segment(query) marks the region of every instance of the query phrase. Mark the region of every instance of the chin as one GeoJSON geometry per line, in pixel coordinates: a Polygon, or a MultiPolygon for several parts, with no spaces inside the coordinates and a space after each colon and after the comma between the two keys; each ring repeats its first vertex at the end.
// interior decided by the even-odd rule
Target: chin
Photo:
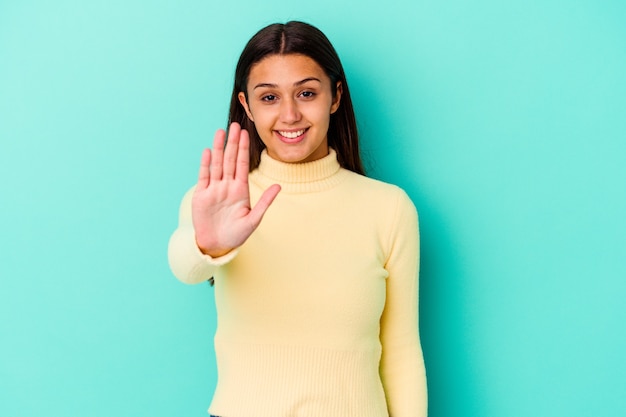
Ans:
{"type": "Polygon", "coordinates": [[[285,152],[271,153],[270,151],[270,156],[277,160],[287,163],[299,163],[305,161],[310,155],[305,153],[291,152],[285,152]]]}
{"type": "Polygon", "coordinates": [[[274,159],[277,159],[283,162],[290,163],[298,163],[311,162],[322,158],[328,155],[330,149],[326,148],[323,150],[319,149],[307,150],[298,150],[294,149],[290,150],[285,150],[282,152],[278,152],[273,154],[274,159]]]}

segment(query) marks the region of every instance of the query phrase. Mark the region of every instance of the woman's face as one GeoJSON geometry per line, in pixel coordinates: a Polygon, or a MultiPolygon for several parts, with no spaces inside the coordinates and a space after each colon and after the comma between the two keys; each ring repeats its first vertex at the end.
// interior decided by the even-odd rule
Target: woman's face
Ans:
{"type": "Polygon", "coordinates": [[[341,82],[337,83],[336,95],[332,94],[331,81],[322,68],[312,59],[306,56],[297,54],[270,55],[252,66],[247,86],[248,96],[247,102],[244,93],[240,92],[238,97],[250,119],[254,122],[256,129],[270,156],[274,159],[288,163],[309,162],[322,158],[329,153],[327,134],[331,114],[338,109],[341,96],[341,82]]]}

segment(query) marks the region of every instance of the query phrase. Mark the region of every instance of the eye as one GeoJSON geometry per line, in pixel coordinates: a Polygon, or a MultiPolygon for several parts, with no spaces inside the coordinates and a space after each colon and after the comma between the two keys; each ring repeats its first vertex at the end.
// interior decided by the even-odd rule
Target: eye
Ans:
{"type": "Polygon", "coordinates": [[[265,102],[271,102],[276,100],[276,96],[269,94],[266,95],[261,97],[261,100],[265,102]]]}
{"type": "Polygon", "coordinates": [[[305,98],[311,98],[315,96],[315,93],[311,91],[303,91],[301,94],[302,97],[305,98]]]}

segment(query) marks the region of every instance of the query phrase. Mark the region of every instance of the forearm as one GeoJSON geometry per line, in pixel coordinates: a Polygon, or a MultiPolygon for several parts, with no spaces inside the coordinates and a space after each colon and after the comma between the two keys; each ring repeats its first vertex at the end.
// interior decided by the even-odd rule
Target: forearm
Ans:
{"type": "Polygon", "coordinates": [[[386,267],[389,273],[387,280],[387,293],[385,309],[381,318],[381,336],[382,352],[380,373],[387,399],[390,417],[425,417],[427,413],[427,397],[426,374],[419,333],[419,234],[417,212],[407,196],[401,195],[398,204],[392,233],[390,238],[391,248],[386,267]]]}
{"type": "Polygon", "coordinates": [[[387,349],[383,348],[383,356],[381,360],[381,378],[386,394],[390,417],[427,417],[428,401],[426,375],[422,352],[419,343],[415,345],[387,349]]]}
{"type": "Polygon", "coordinates": [[[192,227],[179,227],[172,235],[169,241],[168,250],[168,259],[170,268],[175,276],[181,281],[188,284],[194,284],[208,280],[212,276],[216,266],[207,261],[208,256],[202,253],[196,244],[195,239],[195,235],[192,227]]]}
{"type": "Polygon", "coordinates": [[[223,256],[214,258],[203,253],[197,245],[195,232],[191,218],[191,201],[193,190],[190,190],[183,198],[180,207],[179,222],[178,227],[174,232],[170,238],[168,248],[168,259],[170,268],[175,276],[181,281],[188,284],[196,284],[210,279],[213,275],[217,267],[230,261],[236,254],[237,250],[231,251],[223,256]]]}

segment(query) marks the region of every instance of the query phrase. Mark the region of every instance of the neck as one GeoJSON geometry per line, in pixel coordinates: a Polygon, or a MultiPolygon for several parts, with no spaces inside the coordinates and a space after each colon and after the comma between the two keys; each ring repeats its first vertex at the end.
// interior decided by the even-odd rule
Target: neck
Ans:
{"type": "Polygon", "coordinates": [[[265,187],[276,183],[280,184],[284,192],[304,192],[320,190],[330,187],[337,183],[340,179],[342,170],[338,162],[336,153],[333,149],[329,149],[329,155],[314,161],[302,163],[286,163],[271,158],[265,149],[261,155],[261,160],[258,168],[253,173],[253,178],[259,182],[265,187]]]}

